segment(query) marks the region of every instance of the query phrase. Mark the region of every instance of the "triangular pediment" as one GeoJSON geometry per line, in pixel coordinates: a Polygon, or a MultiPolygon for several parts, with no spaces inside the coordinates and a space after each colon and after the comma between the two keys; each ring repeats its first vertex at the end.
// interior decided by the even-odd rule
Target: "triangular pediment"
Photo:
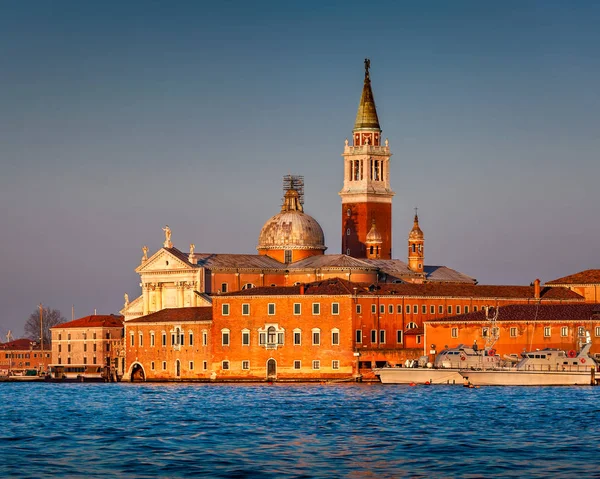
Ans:
{"type": "Polygon", "coordinates": [[[173,248],[168,249],[163,248],[142,263],[135,271],[140,274],[144,273],[166,271],[189,270],[193,268],[193,265],[181,258],[186,256],[180,251],[173,248]]]}

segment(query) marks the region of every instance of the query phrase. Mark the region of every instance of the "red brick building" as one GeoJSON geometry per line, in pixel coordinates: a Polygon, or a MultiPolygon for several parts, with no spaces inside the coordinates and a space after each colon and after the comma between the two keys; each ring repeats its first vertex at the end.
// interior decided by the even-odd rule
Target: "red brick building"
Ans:
{"type": "Polygon", "coordinates": [[[447,345],[452,347],[461,343],[470,345],[475,341],[483,347],[488,342],[500,355],[511,354],[518,355],[525,350],[529,351],[546,348],[557,348],[565,350],[578,350],[579,343],[589,332],[593,345],[590,351],[600,357],[600,304],[592,303],[553,303],[537,302],[500,306],[496,321],[490,322],[488,318],[493,314],[486,315],[485,311],[480,311],[448,318],[430,320],[425,323],[424,340],[428,344],[435,344],[437,349],[441,349],[447,345]]]}
{"type": "Polygon", "coordinates": [[[51,361],[51,351],[47,349],[41,350],[39,344],[29,339],[23,338],[4,343],[0,343],[0,376],[5,376],[9,374],[9,371],[23,371],[29,369],[35,369],[41,372],[46,372],[51,361]]]}
{"type": "Polygon", "coordinates": [[[547,282],[545,286],[552,287],[563,287],[571,290],[584,297],[586,301],[596,303],[600,302],[600,269],[590,269],[578,273],[547,282]]]}

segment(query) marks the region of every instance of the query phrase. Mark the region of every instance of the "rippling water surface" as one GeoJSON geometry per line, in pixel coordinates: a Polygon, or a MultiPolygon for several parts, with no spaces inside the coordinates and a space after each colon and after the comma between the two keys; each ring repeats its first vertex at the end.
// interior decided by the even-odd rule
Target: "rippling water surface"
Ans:
{"type": "Polygon", "coordinates": [[[336,477],[572,477],[578,475],[600,478],[600,401],[600,388],[504,388],[422,387],[367,385],[185,385],[1,383],[0,388],[0,477],[166,477],[281,478],[336,477]]]}

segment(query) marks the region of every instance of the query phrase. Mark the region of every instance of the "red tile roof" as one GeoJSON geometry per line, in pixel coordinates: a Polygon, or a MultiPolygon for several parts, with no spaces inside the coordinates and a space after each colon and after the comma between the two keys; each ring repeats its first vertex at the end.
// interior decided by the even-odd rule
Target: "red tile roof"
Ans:
{"type": "MultiPolygon", "coordinates": [[[[527,304],[500,306],[497,321],[557,321],[572,320],[589,321],[594,314],[596,322],[600,321],[600,304],[586,303],[564,303],[560,304],[527,304]]],[[[481,310],[473,313],[459,315],[446,318],[428,320],[427,323],[446,322],[487,322],[485,311],[481,310]]]]}
{"type": "Polygon", "coordinates": [[[187,307],[183,308],[169,308],[153,313],[133,319],[127,321],[126,323],[129,324],[133,323],[178,322],[212,321],[212,307],[187,307]]]}
{"type": "Polygon", "coordinates": [[[53,327],[50,329],[79,328],[104,327],[123,327],[123,317],[115,315],[92,315],[76,319],[72,321],[60,324],[53,327]]]}
{"type": "Polygon", "coordinates": [[[583,271],[577,273],[554,280],[550,281],[546,283],[548,285],[561,284],[600,284],[600,269],[591,269],[583,271]]]}
{"type": "Polygon", "coordinates": [[[349,295],[354,293],[354,287],[359,288],[359,285],[339,278],[324,280],[300,285],[290,286],[284,286],[262,287],[248,289],[220,295],[218,296],[274,296],[301,295],[301,288],[304,288],[304,295],[349,295]]]}
{"type": "Polygon", "coordinates": [[[29,349],[39,350],[41,346],[34,341],[30,339],[26,338],[22,338],[18,339],[5,343],[0,343],[0,350],[31,350],[29,349]]]}

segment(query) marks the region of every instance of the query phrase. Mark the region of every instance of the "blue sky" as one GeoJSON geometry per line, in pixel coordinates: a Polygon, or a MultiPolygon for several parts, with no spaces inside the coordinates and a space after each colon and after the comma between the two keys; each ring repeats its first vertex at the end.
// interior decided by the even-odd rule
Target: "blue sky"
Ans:
{"type": "Polygon", "coordinates": [[[600,132],[600,4],[593,2],[341,2],[226,2],[29,2],[3,5],[0,15],[0,192],[2,235],[0,289],[0,333],[22,333],[22,324],[39,302],[62,311],[69,320],[73,303],[76,316],[119,311],[125,291],[132,299],[140,293],[135,269],[145,243],[153,254],[161,245],[164,224],[170,224],[175,245],[185,251],[193,241],[197,252],[254,253],[260,227],[280,208],[282,174],[304,174],[306,183],[305,210],[322,224],[330,254],[340,252],[340,198],[343,140],[350,136],[362,86],[364,57],[371,58],[371,78],[383,133],[392,148],[391,184],[396,193],[393,206],[394,256],[403,259],[414,206],[419,207],[427,263],[451,266],[487,284],[528,284],[537,277],[545,281],[599,265],[598,193],[600,132]]]}

